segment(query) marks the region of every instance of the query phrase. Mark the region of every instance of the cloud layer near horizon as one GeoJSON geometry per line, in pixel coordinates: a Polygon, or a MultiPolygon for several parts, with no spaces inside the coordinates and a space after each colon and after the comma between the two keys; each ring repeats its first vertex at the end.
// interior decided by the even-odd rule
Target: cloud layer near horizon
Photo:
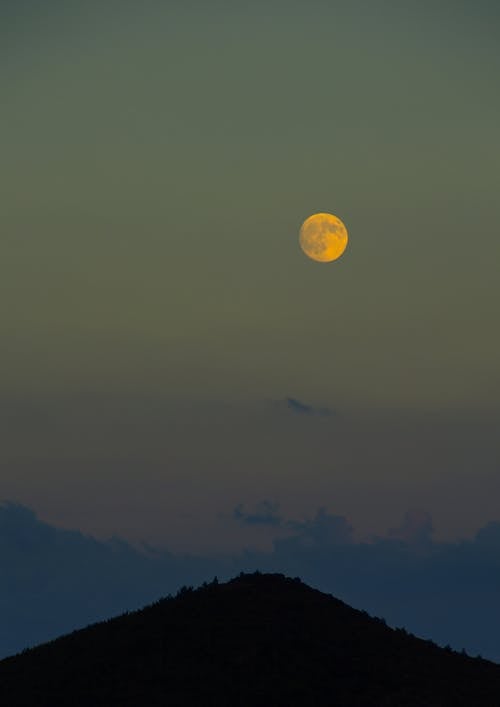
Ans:
{"type": "Polygon", "coordinates": [[[119,539],[103,542],[75,531],[56,528],[40,521],[31,509],[14,503],[0,505],[0,604],[3,608],[0,657],[102,619],[143,606],[187,584],[197,585],[216,576],[226,579],[242,571],[276,571],[301,578],[309,584],[335,595],[353,606],[385,618],[390,625],[404,627],[419,636],[500,661],[500,621],[498,617],[498,593],[500,589],[500,522],[488,522],[473,539],[450,543],[438,543],[432,540],[432,521],[426,513],[407,513],[400,527],[367,543],[354,543],[347,519],[320,508],[309,520],[282,520],[275,504],[263,501],[255,513],[236,508],[234,522],[254,522],[267,515],[288,528],[288,536],[275,539],[272,552],[246,551],[235,555],[201,556],[175,554],[150,547],[136,548],[119,539]]]}
{"type": "Polygon", "coordinates": [[[498,435],[499,411],[451,410],[438,411],[386,410],[347,407],[327,398],[299,398],[315,411],[327,407],[335,412],[330,416],[296,413],[288,408],[285,398],[230,400],[177,399],[162,395],[107,395],[88,392],[46,397],[0,395],[0,426],[2,430],[2,495],[37,509],[42,519],[57,526],[74,527],[101,539],[115,534],[134,542],[143,540],[184,552],[239,551],[261,533],[263,547],[269,547],[262,524],[230,526],[216,514],[244,503],[247,511],[264,499],[278,500],[290,519],[311,516],[323,504],[350,518],[358,539],[370,537],[398,524],[402,509],[416,506],[428,510],[435,520],[437,539],[453,539],[474,534],[487,520],[498,517],[500,439],[498,435]]]}

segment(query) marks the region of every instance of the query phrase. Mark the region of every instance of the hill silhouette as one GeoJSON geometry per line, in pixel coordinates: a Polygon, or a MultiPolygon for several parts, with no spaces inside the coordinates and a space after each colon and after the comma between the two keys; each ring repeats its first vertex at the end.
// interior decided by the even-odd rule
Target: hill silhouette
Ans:
{"type": "Polygon", "coordinates": [[[10,707],[148,707],[192,705],[203,707],[299,706],[374,707],[500,707],[500,666],[448,650],[386,626],[383,620],[372,618],[335,598],[280,574],[243,574],[224,585],[215,581],[196,590],[187,588],[144,609],[94,625],[0,662],[0,704],[10,707]]]}

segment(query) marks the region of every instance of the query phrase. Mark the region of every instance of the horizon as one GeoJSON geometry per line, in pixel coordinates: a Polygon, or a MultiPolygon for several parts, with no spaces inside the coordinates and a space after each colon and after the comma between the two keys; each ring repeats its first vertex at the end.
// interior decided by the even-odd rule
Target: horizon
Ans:
{"type": "Polygon", "coordinates": [[[239,551],[186,553],[149,544],[131,544],[116,536],[103,541],[77,531],[51,526],[39,519],[31,508],[10,503],[0,504],[0,542],[5,582],[0,591],[0,601],[5,610],[0,657],[123,612],[135,610],[187,585],[198,585],[217,575],[222,581],[243,571],[277,572],[299,577],[307,584],[338,597],[350,606],[384,618],[391,627],[404,627],[416,636],[500,663],[499,627],[495,586],[500,580],[500,521],[487,523],[473,538],[441,543],[433,538],[432,518],[424,513],[408,513],[397,527],[389,529],[386,535],[371,538],[371,542],[358,542],[347,519],[321,508],[312,517],[301,519],[284,518],[278,505],[265,500],[252,510],[241,505],[231,510],[232,525],[264,529],[272,541],[269,547],[249,546],[239,551]]]}

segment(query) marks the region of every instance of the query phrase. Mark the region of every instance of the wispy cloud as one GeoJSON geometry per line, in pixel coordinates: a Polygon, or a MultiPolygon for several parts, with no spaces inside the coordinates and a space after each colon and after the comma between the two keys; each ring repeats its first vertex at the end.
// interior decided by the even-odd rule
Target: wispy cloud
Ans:
{"type": "Polygon", "coordinates": [[[295,413],[302,415],[310,415],[329,416],[333,414],[333,412],[330,408],[326,407],[316,407],[305,403],[295,398],[289,397],[285,399],[288,409],[295,413]]]}

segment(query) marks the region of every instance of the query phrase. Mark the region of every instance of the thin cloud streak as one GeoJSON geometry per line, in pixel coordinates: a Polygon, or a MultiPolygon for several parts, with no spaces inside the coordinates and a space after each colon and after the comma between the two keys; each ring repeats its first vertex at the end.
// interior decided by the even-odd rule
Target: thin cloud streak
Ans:
{"type": "Polygon", "coordinates": [[[324,417],[332,416],[333,412],[329,407],[316,407],[305,403],[295,398],[287,397],[286,402],[287,408],[293,412],[302,415],[316,415],[324,417]]]}

